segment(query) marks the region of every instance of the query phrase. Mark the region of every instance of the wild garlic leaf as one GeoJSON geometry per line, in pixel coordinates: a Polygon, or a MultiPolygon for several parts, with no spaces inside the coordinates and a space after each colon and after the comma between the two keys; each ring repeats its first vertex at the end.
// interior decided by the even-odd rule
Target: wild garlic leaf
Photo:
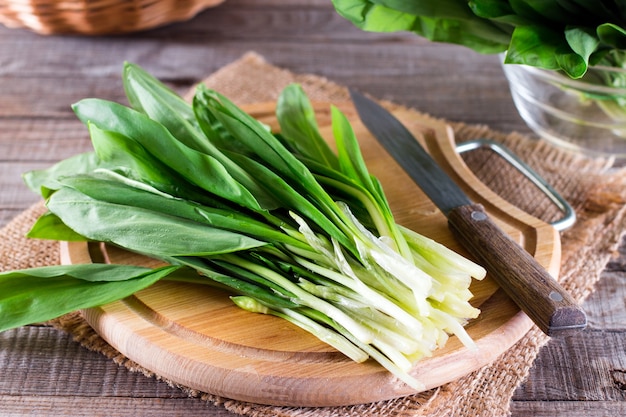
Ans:
{"type": "Polygon", "coordinates": [[[291,84],[282,91],[277,102],[276,111],[276,116],[281,129],[281,138],[286,141],[292,150],[308,159],[311,159],[335,169],[339,168],[337,157],[331,149],[326,140],[321,136],[313,108],[311,103],[299,84],[291,84]]]}
{"type": "Polygon", "coordinates": [[[55,214],[69,227],[79,234],[93,240],[116,244],[131,251],[146,254],[151,254],[156,257],[167,256],[210,255],[238,251],[262,246],[267,243],[236,232],[228,231],[154,211],[96,200],[74,189],[62,188],[51,196],[47,204],[50,211],[55,214]]]}
{"type": "Polygon", "coordinates": [[[76,310],[99,306],[121,299],[149,286],[179,269],[176,265],[154,269],[124,265],[96,264],[83,264],[85,265],[53,266],[0,273],[0,292],[1,296],[0,309],[0,331],[28,324],[46,321],[76,310]]]}
{"type": "Polygon", "coordinates": [[[50,212],[46,212],[38,218],[26,235],[29,238],[63,241],[89,241],[84,237],[70,228],[56,215],[50,212]]]}
{"type": "Polygon", "coordinates": [[[331,112],[333,136],[337,145],[337,149],[341,172],[342,172],[369,191],[372,195],[377,195],[377,190],[373,188],[372,180],[369,172],[367,168],[358,142],[351,125],[346,117],[336,106],[331,106],[331,112]]]}
{"type": "Polygon", "coordinates": [[[46,169],[29,171],[23,174],[23,180],[30,190],[44,198],[48,197],[52,191],[59,188],[58,178],[69,175],[93,171],[102,165],[100,160],[94,151],[75,155],[59,162],[46,169]]]}
{"type": "Polygon", "coordinates": [[[345,218],[332,199],[315,178],[308,168],[294,155],[271,133],[262,124],[246,113],[225,97],[216,92],[205,89],[200,89],[196,93],[203,96],[203,100],[221,124],[251,152],[255,155],[260,164],[257,164],[249,158],[251,162],[247,169],[255,172],[254,177],[263,176],[262,183],[272,187],[274,183],[265,181],[272,171],[283,179],[275,184],[279,186],[274,192],[284,193],[284,184],[287,184],[297,192],[309,199],[323,214],[334,222],[336,226],[328,231],[333,233],[339,228],[343,233],[335,235],[343,241],[347,241],[345,235],[350,233],[349,226],[345,226],[345,218]]]}
{"type": "Polygon", "coordinates": [[[89,122],[88,127],[91,140],[95,151],[101,161],[101,165],[113,168],[121,168],[128,173],[133,172],[138,179],[146,182],[167,185],[171,186],[175,184],[179,186],[186,181],[169,167],[147,151],[141,144],[130,138],[118,132],[103,130],[93,123],[89,122]]]}
{"type": "MultiPolygon", "coordinates": [[[[281,202],[283,208],[288,211],[295,211],[305,216],[312,221],[322,230],[334,237],[347,247],[354,251],[353,244],[350,237],[345,234],[337,225],[338,219],[333,214],[334,207],[321,207],[313,202],[320,196],[305,192],[302,193],[295,190],[289,183],[262,164],[244,155],[238,155],[234,154],[230,157],[241,164],[246,166],[249,172],[251,173],[263,183],[267,184],[271,184],[271,191],[276,198],[276,200],[281,202]]],[[[331,205],[334,205],[331,200],[331,205]]]]}
{"type": "Polygon", "coordinates": [[[125,181],[121,178],[117,180],[115,176],[110,177],[100,171],[91,175],[85,174],[66,178],[61,182],[65,186],[78,191],[86,196],[96,200],[123,206],[136,207],[170,216],[192,221],[209,226],[245,235],[264,241],[282,242],[297,246],[301,243],[287,235],[274,226],[259,220],[246,213],[236,211],[232,208],[224,208],[203,205],[199,203],[176,197],[152,189],[144,184],[133,181],[125,181]]]}
{"type": "Polygon", "coordinates": [[[134,109],[143,113],[164,126],[176,138],[187,146],[200,152],[209,153],[212,146],[207,138],[203,136],[196,119],[191,105],[153,76],[138,66],[127,62],[124,66],[123,77],[124,89],[129,102],[134,109]]]}
{"type": "MultiPolygon", "coordinates": [[[[167,129],[147,116],[120,104],[98,99],[84,99],[72,106],[79,118],[85,123],[91,123],[104,131],[116,132],[121,135],[131,139],[145,147],[152,155],[175,171],[181,176],[193,184],[204,189],[209,192],[254,210],[262,210],[261,206],[245,186],[232,176],[222,163],[212,156],[194,150],[175,139],[167,129]]],[[[237,168],[235,174],[242,174],[238,179],[247,182],[255,181],[237,168]]]]}

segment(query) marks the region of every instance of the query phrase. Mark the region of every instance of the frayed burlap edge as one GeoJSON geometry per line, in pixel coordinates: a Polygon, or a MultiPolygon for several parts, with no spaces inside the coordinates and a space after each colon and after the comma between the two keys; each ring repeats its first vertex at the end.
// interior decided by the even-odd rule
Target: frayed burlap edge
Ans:
{"type": "MultiPolygon", "coordinates": [[[[562,263],[560,280],[577,300],[584,300],[591,291],[619,241],[624,229],[626,213],[626,176],[624,171],[614,172],[610,171],[610,161],[589,159],[557,150],[542,142],[513,133],[507,134],[492,131],[488,127],[452,123],[457,140],[462,141],[480,137],[488,137],[504,143],[548,180],[558,191],[574,205],[578,218],[576,225],[568,231],[562,233],[562,263]]],[[[539,350],[549,339],[534,328],[508,351],[493,363],[456,381],[427,392],[394,400],[354,406],[317,408],[276,407],[240,402],[189,389],[166,380],[170,385],[178,387],[192,397],[198,397],[237,414],[256,417],[353,416],[509,416],[509,403],[514,390],[526,377],[539,350]]],[[[349,99],[346,88],[321,77],[308,74],[297,74],[271,65],[253,51],[210,76],[205,83],[241,104],[274,100],[287,84],[295,82],[301,84],[312,100],[339,102],[349,99]]],[[[0,244],[0,259],[6,260],[0,269],[5,270],[59,264],[58,243],[29,240],[23,237],[33,222],[45,210],[41,204],[36,204],[21,214],[1,230],[3,238],[0,244]]],[[[72,313],[51,321],[51,325],[71,334],[75,340],[87,348],[96,351],[132,371],[162,380],[159,376],[131,361],[110,346],[91,329],[78,313],[72,313]]]]}

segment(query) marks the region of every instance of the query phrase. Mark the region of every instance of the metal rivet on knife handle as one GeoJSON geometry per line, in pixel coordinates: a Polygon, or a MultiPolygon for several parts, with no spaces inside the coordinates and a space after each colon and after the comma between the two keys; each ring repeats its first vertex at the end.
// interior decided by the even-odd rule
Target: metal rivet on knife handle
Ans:
{"type": "Polygon", "coordinates": [[[537,325],[542,331],[551,336],[564,336],[586,327],[587,320],[585,314],[570,295],[564,291],[552,276],[536,262],[534,258],[505,233],[488,217],[480,204],[461,206],[451,211],[447,217],[450,229],[459,241],[490,273],[507,294],[537,325]]]}

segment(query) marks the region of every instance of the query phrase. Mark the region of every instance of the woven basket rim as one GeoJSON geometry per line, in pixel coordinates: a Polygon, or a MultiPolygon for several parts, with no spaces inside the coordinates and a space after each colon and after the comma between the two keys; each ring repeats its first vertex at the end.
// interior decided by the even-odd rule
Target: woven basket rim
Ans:
{"type": "Polygon", "coordinates": [[[44,35],[59,34],[71,34],[94,35],[117,34],[137,32],[191,19],[204,10],[220,5],[226,0],[6,0],[0,3],[0,24],[10,28],[25,28],[44,35]]]}

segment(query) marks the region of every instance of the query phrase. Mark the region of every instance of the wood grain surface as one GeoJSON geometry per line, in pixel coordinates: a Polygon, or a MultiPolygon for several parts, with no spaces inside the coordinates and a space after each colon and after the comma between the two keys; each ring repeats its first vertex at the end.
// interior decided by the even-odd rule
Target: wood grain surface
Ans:
{"type": "MultiPolygon", "coordinates": [[[[90,96],[124,102],[120,74],[124,60],[139,63],[181,93],[212,72],[254,49],[270,62],[295,72],[317,74],[360,90],[453,121],[487,125],[496,130],[529,133],[515,109],[496,56],[483,56],[457,46],[433,44],[407,34],[377,34],[360,32],[335,14],[329,0],[228,0],[220,6],[203,13],[188,22],[133,35],[110,37],[39,36],[26,30],[0,28],[0,224],[4,224],[39,199],[20,182],[23,171],[46,167],[54,162],[90,148],[86,131],[70,110],[71,103],[90,96]]],[[[4,416],[177,416],[229,416],[234,414],[196,399],[189,399],[183,392],[162,382],[130,371],[72,342],[71,337],[52,328],[29,326],[0,333],[0,414],[4,416]]],[[[554,340],[542,349],[527,381],[516,391],[511,406],[513,417],[548,416],[612,417],[626,414],[626,241],[606,269],[596,289],[583,306],[590,320],[587,330],[566,340],[554,340]]]]}
{"type": "MultiPolygon", "coordinates": [[[[417,392],[371,361],[358,365],[305,332],[275,317],[246,313],[232,304],[227,293],[191,285],[162,282],[121,301],[85,311],[84,317],[98,333],[122,354],[158,375],[190,388],[242,401],[283,406],[338,406],[382,401],[417,392]]],[[[533,323],[499,289],[491,277],[472,282],[473,305],[481,309],[480,317],[466,326],[478,349],[466,349],[455,336],[432,357],[420,361],[410,373],[430,389],[457,379],[493,361],[526,333],[533,323]]],[[[477,202],[491,209],[500,226],[553,276],[558,277],[560,261],[560,242],[558,234],[553,227],[520,211],[483,186],[474,176],[456,151],[452,131],[443,124],[426,119],[415,112],[399,111],[395,113],[451,175],[458,175],[460,186],[476,197],[477,202]]],[[[350,105],[333,103],[343,108],[359,140],[361,150],[371,173],[378,178],[388,197],[391,208],[404,225],[466,255],[449,229],[445,217],[391,158],[361,123],[350,105]]],[[[62,263],[88,263],[106,259],[112,263],[154,265],[155,261],[108,246],[74,242],[62,244],[62,263]]],[[[274,103],[263,103],[243,109],[277,131],[274,103]]],[[[331,143],[330,103],[316,103],[315,107],[320,131],[331,143]]]]}

